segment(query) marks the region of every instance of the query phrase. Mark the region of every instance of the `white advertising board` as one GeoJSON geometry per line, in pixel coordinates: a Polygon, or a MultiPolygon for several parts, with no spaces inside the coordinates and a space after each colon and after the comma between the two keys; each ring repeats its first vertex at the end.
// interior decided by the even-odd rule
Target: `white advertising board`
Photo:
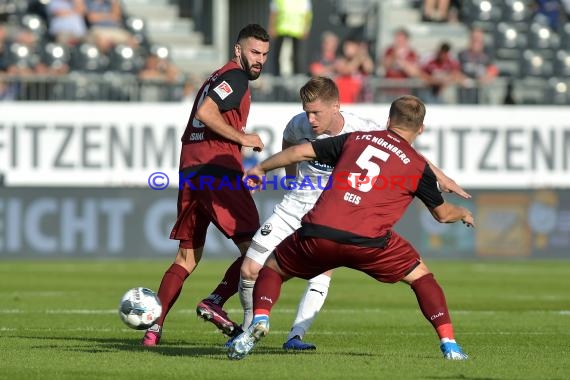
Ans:
{"type": "MultiPolygon", "coordinates": [[[[0,172],[6,186],[75,186],[102,187],[125,186],[148,186],[149,176],[156,172],[163,172],[169,179],[170,187],[178,187],[178,163],[181,137],[189,115],[192,104],[90,103],[5,103],[0,106],[0,172]]],[[[428,106],[425,131],[416,142],[416,148],[465,188],[519,188],[570,187],[570,109],[559,107],[502,107],[428,106]]],[[[281,134],[288,120],[303,109],[299,104],[254,104],[251,109],[247,130],[259,133],[267,147],[261,154],[245,151],[249,164],[281,150],[281,134]]],[[[376,105],[344,106],[341,108],[385,125],[388,115],[389,104],[376,105]]]]}

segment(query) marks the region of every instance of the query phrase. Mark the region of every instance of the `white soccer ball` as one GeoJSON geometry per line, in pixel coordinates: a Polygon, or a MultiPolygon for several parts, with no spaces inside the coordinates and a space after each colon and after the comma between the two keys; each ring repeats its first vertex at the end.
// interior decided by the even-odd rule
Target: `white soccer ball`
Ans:
{"type": "Polygon", "coordinates": [[[130,328],[140,330],[145,330],[152,326],[156,320],[161,316],[162,308],[160,301],[155,293],[150,289],[142,287],[137,287],[129,290],[124,294],[120,301],[119,308],[119,315],[122,321],[130,328]]]}

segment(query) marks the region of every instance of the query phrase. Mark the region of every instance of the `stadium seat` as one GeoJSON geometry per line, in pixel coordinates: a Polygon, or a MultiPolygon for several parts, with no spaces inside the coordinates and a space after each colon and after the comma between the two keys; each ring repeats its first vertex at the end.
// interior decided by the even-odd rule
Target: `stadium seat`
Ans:
{"type": "Polygon", "coordinates": [[[570,101],[569,83],[568,82],[555,77],[548,79],[548,87],[546,93],[547,100],[548,104],[559,105],[569,105],[570,101]]]}
{"type": "Polygon", "coordinates": [[[561,49],[557,51],[554,57],[553,66],[554,64],[553,72],[555,76],[562,77],[570,77],[570,52],[561,49]]]}
{"type": "Polygon", "coordinates": [[[139,46],[146,50],[150,47],[150,42],[147,35],[146,30],[146,26],[144,21],[142,18],[129,16],[125,19],[124,23],[127,30],[132,34],[139,44],[139,46]]]}
{"type": "Polygon", "coordinates": [[[521,50],[526,47],[526,36],[519,31],[516,27],[509,23],[501,22],[497,26],[494,33],[494,41],[496,56],[500,59],[519,59],[521,50]]]}
{"type": "Polygon", "coordinates": [[[557,49],[560,44],[558,35],[547,26],[540,23],[532,23],[529,29],[527,34],[528,48],[536,50],[548,50],[557,49]]]}
{"type": "Polygon", "coordinates": [[[57,43],[50,42],[45,45],[43,49],[42,59],[44,63],[48,66],[52,68],[57,69],[69,64],[70,60],[70,53],[68,47],[64,45],[57,43]]]}
{"type": "Polygon", "coordinates": [[[570,50],[570,22],[568,22],[563,25],[560,29],[560,47],[561,49],[570,50]]]}
{"type": "Polygon", "coordinates": [[[546,57],[541,52],[528,49],[522,53],[520,62],[521,68],[520,72],[522,77],[531,77],[550,78],[552,75],[552,62],[546,57]]]}
{"type": "Polygon", "coordinates": [[[84,43],[77,46],[73,51],[71,57],[71,65],[72,69],[84,72],[100,73],[105,71],[109,64],[109,60],[107,56],[103,55],[95,45],[88,43],[84,43]]]}
{"type": "Polygon", "coordinates": [[[123,45],[117,45],[110,53],[109,69],[115,71],[123,73],[137,73],[141,69],[144,64],[144,58],[141,54],[140,51],[129,46],[123,45]]]}
{"type": "Polygon", "coordinates": [[[472,26],[477,26],[486,31],[491,31],[496,23],[500,21],[502,16],[501,7],[496,2],[487,0],[467,0],[462,2],[461,11],[461,17],[463,21],[472,26]]]}
{"type": "Polygon", "coordinates": [[[47,26],[45,21],[39,15],[35,14],[24,14],[20,20],[20,24],[25,28],[29,30],[37,36],[39,40],[45,40],[47,35],[47,26]]]}
{"type": "Polygon", "coordinates": [[[29,63],[32,58],[33,54],[29,47],[23,44],[13,43],[9,47],[5,54],[6,58],[6,62],[9,67],[13,65],[21,67],[28,67],[29,63]]]}
{"type": "Polygon", "coordinates": [[[501,17],[502,21],[512,23],[520,23],[526,25],[529,20],[531,15],[531,11],[527,1],[517,0],[506,0],[502,2],[502,13],[501,17]]]}

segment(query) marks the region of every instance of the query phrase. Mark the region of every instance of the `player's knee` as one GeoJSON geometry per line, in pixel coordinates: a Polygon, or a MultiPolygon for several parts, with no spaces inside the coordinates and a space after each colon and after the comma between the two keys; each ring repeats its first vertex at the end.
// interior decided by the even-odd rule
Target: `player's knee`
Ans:
{"type": "Polygon", "coordinates": [[[261,266],[258,264],[254,262],[244,262],[240,270],[240,274],[242,279],[251,281],[255,281],[257,279],[261,266]]]}

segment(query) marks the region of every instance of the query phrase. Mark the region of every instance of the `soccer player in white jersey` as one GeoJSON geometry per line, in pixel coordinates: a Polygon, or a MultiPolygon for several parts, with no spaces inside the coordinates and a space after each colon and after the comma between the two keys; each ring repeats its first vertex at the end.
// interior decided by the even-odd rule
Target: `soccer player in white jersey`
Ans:
{"type": "MultiPolygon", "coordinates": [[[[244,311],[244,320],[242,325],[245,330],[250,324],[253,317],[253,308],[252,292],[258,274],[266,260],[278,244],[300,227],[301,218],[311,209],[326,186],[333,168],[317,161],[306,161],[285,168],[287,176],[295,180],[281,202],[275,206],[273,214],[265,221],[255,235],[243,261],[239,289],[240,300],[244,311]]],[[[283,134],[283,149],[305,142],[357,131],[383,130],[385,127],[340,110],[338,89],[333,80],[326,77],[313,77],[299,90],[304,112],[296,115],[288,123],[283,134]]],[[[304,336],[322,307],[327,296],[332,270],[310,279],[299,304],[295,320],[283,348],[287,350],[315,350],[316,345],[303,341],[304,336]]],[[[434,168],[440,187],[450,192],[456,192],[460,195],[470,197],[455,182],[446,176],[439,169],[434,168]]]]}

